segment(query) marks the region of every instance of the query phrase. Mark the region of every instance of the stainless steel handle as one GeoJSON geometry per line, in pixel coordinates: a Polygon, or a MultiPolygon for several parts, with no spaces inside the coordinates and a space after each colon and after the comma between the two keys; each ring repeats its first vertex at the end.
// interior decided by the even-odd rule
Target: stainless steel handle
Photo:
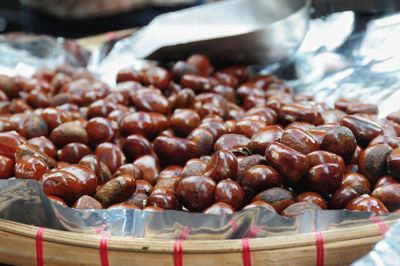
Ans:
{"type": "Polygon", "coordinates": [[[313,16],[318,17],[329,14],[334,12],[347,11],[351,10],[351,11],[368,13],[372,13],[388,11],[393,11],[400,10],[400,0],[313,0],[312,3],[314,10],[313,16]]]}

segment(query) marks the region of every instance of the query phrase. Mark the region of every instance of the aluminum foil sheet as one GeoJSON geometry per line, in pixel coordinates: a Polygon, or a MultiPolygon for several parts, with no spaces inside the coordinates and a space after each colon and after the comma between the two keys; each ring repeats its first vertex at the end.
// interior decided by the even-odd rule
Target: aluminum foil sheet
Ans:
{"type": "MultiPolygon", "coordinates": [[[[243,211],[230,215],[219,216],[173,211],[167,211],[160,213],[145,212],[136,210],[78,210],[64,207],[49,201],[42,191],[39,183],[31,180],[0,180],[0,218],[38,226],[70,231],[98,234],[108,232],[113,235],[154,238],[177,238],[183,230],[189,231],[188,239],[232,239],[246,237],[263,237],[275,235],[293,234],[335,229],[361,223],[370,223],[371,214],[345,211],[311,211],[292,219],[283,217],[259,208],[243,211]]],[[[400,73],[400,56],[397,50],[399,46],[400,16],[397,15],[372,21],[365,33],[353,34],[353,30],[355,18],[352,12],[336,13],[323,19],[313,20],[304,42],[297,56],[288,61],[264,67],[260,71],[277,73],[299,92],[311,93],[318,99],[331,102],[342,96],[360,98],[368,102],[379,103],[382,116],[398,109],[400,73]]],[[[87,65],[100,79],[112,85],[115,79],[115,66],[123,67],[134,66],[139,69],[150,62],[137,59],[130,48],[134,37],[124,39],[108,45],[107,53],[94,52],[91,56],[72,43],[67,46],[64,40],[40,36],[8,35],[0,37],[0,73],[29,76],[39,69],[66,63],[76,66],[87,65]]],[[[398,214],[390,214],[380,219],[398,219],[398,214]]]]}

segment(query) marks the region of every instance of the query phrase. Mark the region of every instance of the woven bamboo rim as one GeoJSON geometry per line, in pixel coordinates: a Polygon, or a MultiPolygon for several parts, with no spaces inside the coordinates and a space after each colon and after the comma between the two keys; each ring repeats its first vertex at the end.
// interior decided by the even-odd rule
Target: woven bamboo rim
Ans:
{"type": "MultiPolygon", "coordinates": [[[[315,233],[250,239],[249,240],[253,265],[313,265],[316,261],[315,233]]],[[[102,236],[61,231],[46,228],[43,235],[44,265],[69,265],[73,264],[102,265],[99,256],[99,247],[102,236]]],[[[325,265],[339,265],[348,264],[369,252],[376,242],[383,238],[378,225],[374,223],[357,225],[345,228],[339,228],[323,232],[324,246],[324,259],[325,265]]],[[[107,241],[108,258],[111,265],[141,265],[145,263],[152,265],[173,265],[174,240],[116,237],[112,236],[107,241]]],[[[0,262],[12,264],[36,264],[36,235],[38,227],[0,219],[0,262]]],[[[241,240],[184,240],[183,245],[183,265],[243,265],[241,240]]],[[[385,221],[385,226],[390,227],[396,220],[385,221]]]]}

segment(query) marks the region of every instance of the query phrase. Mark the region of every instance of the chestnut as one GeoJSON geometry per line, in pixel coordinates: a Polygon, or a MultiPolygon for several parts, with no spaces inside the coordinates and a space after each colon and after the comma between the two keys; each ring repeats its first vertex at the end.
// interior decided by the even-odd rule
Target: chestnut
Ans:
{"type": "Polygon", "coordinates": [[[378,124],[366,118],[361,117],[356,115],[346,115],[341,120],[341,125],[346,127],[350,129],[353,133],[357,140],[357,143],[362,146],[367,146],[370,141],[378,136],[383,134],[383,128],[378,124]]]}
{"type": "Polygon", "coordinates": [[[58,152],[58,159],[65,162],[69,163],[74,164],[78,163],[84,156],[92,154],[90,149],[87,145],[80,143],[69,143],[60,150],[58,152]]]}
{"type": "Polygon", "coordinates": [[[101,203],[92,197],[87,195],[83,195],[74,203],[72,207],[76,209],[103,209],[103,207],[101,203]]]}
{"type": "Polygon", "coordinates": [[[268,162],[291,182],[296,182],[300,181],[308,169],[309,163],[307,156],[283,144],[277,142],[273,142],[266,147],[265,156],[268,162]]]}
{"type": "Polygon", "coordinates": [[[263,165],[255,165],[244,172],[242,178],[240,179],[240,183],[243,188],[245,192],[247,197],[252,197],[260,192],[265,190],[269,188],[283,186],[284,180],[277,171],[273,168],[269,166],[263,165]]]}
{"type": "Polygon", "coordinates": [[[43,191],[46,195],[56,196],[64,200],[66,203],[71,204],[77,200],[82,194],[82,183],[78,180],[76,176],[68,172],[58,170],[58,171],[49,172],[43,175],[41,183],[43,191]]]}
{"type": "MultiPolygon", "coordinates": [[[[33,179],[39,181],[41,181],[43,175],[50,170],[48,166],[41,158],[33,156],[25,156],[16,161],[15,166],[15,177],[19,179],[33,179]]],[[[5,175],[12,173],[14,166],[9,165],[13,162],[6,157],[2,156],[0,157],[2,164],[4,171],[1,172],[5,175]],[[9,161],[5,161],[6,158],[9,161]],[[8,167],[7,165],[8,162],[8,167]]]]}
{"type": "MultiPolygon", "coordinates": [[[[7,179],[12,177],[14,172],[14,164],[13,160],[7,157],[0,155],[0,179],[7,179]]],[[[48,166],[46,165],[45,165],[46,167],[48,166]]]]}
{"type": "Polygon", "coordinates": [[[302,129],[298,128],[287,128],[283,133],[280,142],[285,145],[301,153],[306,155],[309,153],[319,150],[319,144],[313,136],[306,131],[302,129]]]}
{"type": "Polygon", "coordinates": [[[61,148],[67,144],[74,142],[82,143],[84,144],[88,144],[88,136],[83,126],[77,121],[73,121],[71,122],[67,122],[63,123],[57,127],[51,132],[50,137],[51,141],[58,147],[61,148]]]}
{"type": "Polygon", "coordinates": [[[133,164],[139,168],[142,171],[143,175],[143,179],[149,182],[150,184],[155,185],[161,170],[161,167],[157,159],[150,155],[144,155],[135,160],[133,164]]]}
{"type": "Polygon", "coordinates": [[[213,179],[214,181],[218,182],[224,179],[231,178],[235,178],[237,173],[238,168],[238,164],[235,155],[228,151],[221,150],[214,153],[211,158],[209,162],[207,163],[204,175],[209,177],[213,179]]]}
{"type": "Polygon", "coordinates": [[[112,143],[101,143],[95,150],[95,154],[101,162],[102,162],[107,166],[111,173],[114,173],[119,167],[125,163],[125,157],[123,153],[118,146],[112,143]]]}
{"type": "Polygon", "coordinates": [[[389,184],[391,183],[383,185],[382,185],[374,189],[374,191],[370,194],[374,197],[380,200],[389,210],[390,211],[394,211],[400,208],[400,185],[399,183],[395,183],[389,184]]]}
{"type": "Polygon", "coordinates": [[[245,192],[241,186],[236,182],[230,179],[224,179],[226,180],[221,180],[217,185],[215,189],[215,202],[223,202],[227,204],[237,211],[241,209],[245,201],[245,192]]]}
{"type": "Polygon", "coordinates": [[[201,122],[201,119],[197,112],[191,109],[176,109],[173,114],[170,118],[170,125],[173,131],[179,136],[185,137],[191,132],[199,126],[201,122]]]}
{"type": "Polygon", "coordinates": [[[334,192],[340,185],[342,181],[344,172],[343,168],[337,164],[333,163],[324,163],[326,164],[321,164],[311,167],[307,175],[307,182],[311,189],[319,193],[324,194],[329,194],[334,192]]]}
{"type": "Polygon", "coordinates": [[[203,160],[197,159],[191,159],[187,161],[185,165],[182,169],[179,175],[182,179],[183,178],[190,176],[202,175],[205,171],[207,164],[202,161],[203,160]]]}
{"type": "Polygon", "coordinates": [[[278,187],[274,187],[276,188],[271,188],[264,191],[255,196],[252,200],[252,202],[259,201],[263,201],[273,206],[276,211],[276,212],[280,213],[287,207],[295,202],[295,200],[294,196],[292,192],[286,189],[278,187]]]}
{"type": "Polygon", "coordinates": [[[343,126],[339,126],[331,129],[326,132],[323,137],[321,145],[321,149],[334,153],[344,158],[348,158],[352,154],[356,147],[356,139],[353,133],[349,128],[343,126]]]}
{"type": "Polygon", "coordinates": [[[237,134],[225,134],[218,138],[214,145],[214,151],[225,150],[231,151],[233,152],[237,149],[242,149],[245,148],[246,150],[250,142],[249,138],[243,135],[237,134]]]}
{"type": "Polygon", "coordinates": [[[378,199],[365,194],[354,199],[347,205],[346,209],[353,211],[365,211],[372,212],[375,214],[384,214],[389,212],[385,205],[378,199]]]}
{"type": "Polygon", "coordinates": [[[327,204],[325,200],[322,196],[317,193],[313,192],[304,192],[297,196],[297,201],[300,202],[306,202],[313,203],[317,205],[322,209],[327,209],[327,204]]]}
{"type": "Polygon", "coordinates": [[[229,214],[233,214],[235,211],[235,209],[233,207],[226,203],[222,202],[219,202],[215,203],[203,211],[204,214],[223,215],[229,214]]]}
{"type": "Polygon", "coordinates": [[[202,211],[212,205],[214,201],[214,196],[215,192],[216,184],[214,180],[208,177],[204,176],[191,176],[182,179],[178,185],[176,192],[179,200],[185,208],[187,208],[189,211],[198,212],[202,211]]]}
{"type": "Polygon", "coordinates": [[[140,135],[135,134],[128,136],[125,140],[123,146],[122,144],[122,149],[127,159],[127,161],[131,162],[144,155],[146,155],[151,154],[152,150],[152,147],[150,142],[144,137],[140,135]]]}
{"type": "Polygon", "coordinates": [[[154,140],[153,145],[154,150],[157,155],[161,161],[169,165],[173,164],[184,165],[187,160],[200,156],[200,150],[198,144],[190,140],[174,137],[169,137],[159,136],[154,140]]]}
{"type": "Polygon", "coordinates": [[[106,207],[108,207],[113,204],[119,203],[130,198],[133,194],[136,188],[136,181],[132,176],[128,175],[121,175],[109,181],[99,188],[95,194],[95,198],[106,207]]]}
{"type": "Polygon", "coordinates": [[[375,184],[378,178],[386,174],[388,163],[387,163],[389,155],[393,149],[389,145],[385,144],[376,144],[374,145],[368,146],[365,150],[361,152],[359,160],[359,168],[360,172],[366,176],[369,180],[371,184],[375,184]]]}

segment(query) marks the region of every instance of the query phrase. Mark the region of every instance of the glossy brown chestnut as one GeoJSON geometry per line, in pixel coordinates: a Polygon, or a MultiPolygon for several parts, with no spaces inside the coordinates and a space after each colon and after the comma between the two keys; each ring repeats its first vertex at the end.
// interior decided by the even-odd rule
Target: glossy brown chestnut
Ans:
{"type": "Polygon", "coordinates": [[[248,138],[252,138],[253,135],[261,129],[265,127],[267,123],[260,121],[248,119],[243,119],[236,122],[234,133],[235,133],[247,136],[248,138]]]}
{"type": "Polygon", "coordinates": [[[230,178],[235,180],[238,168],[238,163],[236,158],[234,154],[228,151],[221,150],[214,153],[211,158],[207,165],[205,170],[204,175],[211,178],[215,181],[218,182],[224,179],[230,178]]]}
{"type": "Polygon", "coordinates": [[[357,143],[362,146],[367,146],[370,141],[378,136],[383,134],[383,128],[378,124],[366,118],[361,117],[356,115],[348,115],[343,117],[341,121],[341,125],[346,127],[350,129],[353,133],[357,140],[357,143]]]}
{"type": "Polygon", "coordinates": [[[158,113],[163,114],[167,114],[169,111],[169,103],[166,97],[161,94],[159,90],[146,88],[144,88],[139,90],[132,93],[131,97],[131,101],[134,107],[138,110],[142,111],[158,113]]]}
{"type": "Polygon", "coordinates": [[[247,198],[251,198],[260,192],[265,190],[269,188],[283,186],[284,180],[275,169],[269,166],[263,165],[255,165],[244,172],[240,180],[240,183],[244,190],[247,198]]]}
{"type": "Polygon", "coordinates": [[[367,177],[371,184],[375,184],[378,178],[386,174],[388,166],[388,158],[393,150],[389,145],[385,144],[374,144],[376,145],[369,146],[364,150],[360,153],[359,162],[358,166],[361,173],[367,177]]]}
{"type": "Polygon", "coordinates": [[[159,174],[161,171],[161,167],[157,159],[150,155],[144,155],[135,160],[133,164],[139,168],[142,171],[143,175],[143,179],[149,182],[150,184],[155,185],[158,178],[159,174]]]}
{"type": "Polygon", "coordinates": [[[101,143],[95,150],[95,154],[101,162],[102,162],[107,166],[111,173],[114,173],[119,167],[125,163],[125,157],[123,153],[118,146],[112,143],[101,143]]]}
{"type": "Polygon", "coordinates": [[[354,199],[347,205],[346,209],[353,211],[360,211],[371,212],[375,214],[384,214],[389,212],[384,203],[378,199],[365,194],[363,195],[358,197],[354,199]]]}
{"type": "Polygon", "coordinates": [[[133,194],[136,188],[136,181],[132,176],[128,175],[123,175],[115,178],[109,181],[98,189],[95,195],[96,199],[103,204],[103,206],[107,207],[113,204],[119,203],[130,198],[133,194]]]}
{"type": "Polygon", "coordinates": [[[321,145],[321,149],[337,154],[344,158],[348,158],[352,154],[356,147],[356,139],[352,131],[348,128],[343,126],[339,126],[331,129],[327,131],[323,138],[321,145]]]}
{"type": "Polygon", "coordinates": [[[153,191],[147,200],[147,204],[146,207],[151,206],[159,207],[165,210],[180,210],[181,206],[176,197],[175,194],[170,194],[153,191]]]}
{"type": "Polygon", "coordinates": [[[215,202],[223,202],[227,204],[233,208],[237,211],[241,209],[243,207],[245,200],[245,193],[241,186],[236,182],[230,179],[227,179],[220,181],[217,185],[215,189],[215,202]]]}
{"type": "Polygon", "coordinates": [[[170,118],[170,125],[173,130],[178,136],[185,137],[196,128],[200,125],[201,121],[201,119],[197,112],[191,109],[176,109],[173,114],[170,118]]]}
{"type": "Polygon", "coordinates": [[[387,163],[388,169],[393,177],[400,179],[400,148],[396,148],[395,150],[391,151],[388,157],[387,158],[387,163]]]}
{"type": "Polygon", "coordinates": [[[246,171],[252,167],[256,165],[265,165],[266,163],[265,157],[258,154],[256,154],[252,155],[243,157],[237,157],[238,163],[238,167],[237,178],[240,182],[240,180],[243,176],[245,172],[246,171]]]}
{"type": "Polygon", "coordinates": [[[319,150],[319,145],[318,143],[313,136],[304,130],[299,128],[289,128],[284,131],[281,138],[281,143],[301,153],[306,155],[311,152],[319,150]]]}
{"type": "MultiPolygon", "coordinates": [[[[39,157],[31,156],[25,156],[16,161],[15,167],[14,172],[15,170],[15,177],[19,179],[33,179],[39,181],[41,181],[43,175],[49,171],[50,170],[46,163],[41,159],[39,157]]],[[[9,166],[7,170],[10,170],[9,166]]],[[[5,158],[7,157],[3,157],[1,158],[5,158]]],[[[3,163],[2,161],[2,165],[3,167],[3,163]]],[[[12,172],[12,167],[11,170],[12,172]]]]}
{"type": "Polygon", "coordinates": [[[177,195],[179,200],[185,208],[187,208],[189,211],[198,212],[202,211],[212,205],[214,201],[214,197],[216,185],[215,181],[208,177],[204,176],[190,176],[182,179],[178,185],[177,190],[177,195]]]}
{"type": "Polygon", "coordinates": [[[351,201],[362,194],[353,188],[349,186],[342,186],[336,191],[332,195],[329,201],[329,208],[334,209],[344,209],[349,203],[351,201]]]}
{"type": "Polygon", "coordinates": [[[168,119],[164,115],[156,113],[151,113],[139,111],[125,117],[122,121],[120,125],[120,129],[122,134],[126,136],[132,135],[134,134],[138,134],[142,135],[151,139],[155,138],[159,133],[168,128],[169,124],[168,119]]]}
{"type": "Polygon", "coordinates": [[[89,139],[89,143],[93,146],[96,146],[101,143],[111,141],[114,136],[114,132],[112,128],[111,121],[105,118],[101,117],[96,117],[91,119],[90,119],[86,125],[85,129],[87,133],[89,139]]]}
{"type": "Polygon", "coordinates": [[[250,142],[249,138],[243,135],[237,134],[225,134],[218,138],[214,145],[214,151],[223,150],[231,151],[234,152],[235,150],[242,149],[247,149],[250,142]]]}
{"type": "Polygon", "coordinates": [[[203,211],[204,214],[223,215],[232,214],[236,211],[235,210],[233,207],[226,203],[222,202],[218,202],[216,203],[215,203],[203,211]]]}
{"type": "Polygon", "coordinates": [[[207,129],[205,128],[198,128],[194,130],[188,135],[187,139],[192,141],[198,144],[200,151],[201,154],[204,155],[208,154],[212,151],[215,137],[213,133],[207,129]]]}
{"type": "Polygon", "coordinates": [[[129,204],[133,204],[137,206],[141,209],[144,209],[146,205],[148,196],[147,194],[140,193],[136,193],[136,191],[129,199],[125,201],[125,202],[129,204]]]}
{"type": "Polygon", "coordinates": [[[77,200],[82,194],[82,183],[78,180],[76,176],[68,172],[57,170],[58,171],[49,172],[43,175],[41,183],[42,183],[42,188],[45,194],[48,195],[56,196],[64,200],[66,203],[71,204],[77,200]]]}
{"type": "Polygon", "coordinates": [[[70,122],[66,122],[57,127],[51,132],[50,137],[51,141],[58,147],[61,148],[67,144],[70,143],[75,142],[79,143],[88,144],[88,136],[82,124],[77,121],[74,121],[70,122]]]}
{"type": "Polygon", "coordinates": [[[48,154],[43,153],[30,144],[26,143],[27,144],[22,144],[18,146],[15,156],[15,159],[16,161],[23,157],[32,155],[40,158],[47,164],[49,168],[54,168],[56,165],[56,161],[47,155],[48,154]]]}
{"type": "Polygon", "coordinates": [[[342,188],[343,187],[350,187],[354,189],[361,194],[369,194],[371,191],[371,186],[369,181],[368,178],[361,174],[357,173],[349,173],[344,176],[344,177],[341,183],[342,188]]]}
{"type": "Polygon", "coordinates": [[[307,175],[307,181],[310,188],[319,193],[324,194],[329,194],[334,192],[340,185],[342,181],[344,172],[343,168],[337,164],[331,163],[324,163],[326,164],[321,164],[311,167],[307,175]]]}
{"type": "Polygon", "coordinates": [[[122,149],[124,153],[127,158],[127,161],[131,162],[144,155],[151,154],[152,150],[152,148],[150,143],[145,137],[135,134],[137,135],[131,135],[126,138],[124,143],[122,147],[122,149]]]}
{"type": "Polygon", "coordinates": [[[371,194],[374,197],[382,201],[389,210],[390,211],[394,211],[400,208],[400,184],[396,183],[394,184],[388,184],[377,187],[371,194]]]}
{"type": "Polygon", "coordinates": [[[201,175],[204,173],[207,166],[207,164],[206,163],[199,159],[191,159],[187,161],[185,165],[182,169],[179,175],[181,179],[182,178],[183,178],[191,176],[201,175]]]}
{"type": "Polygon", "coordinates": [[[187,160],[200,156],[200,150],[198,144],[190,140],[182,139],[184,138],[158,136],[154,141],[153,146],[154,150],[160,160],[165,163],[169,165],[174,164],[180,165],[184,165],[187,160]]]}
{"type": "Polygon", "coordinates": [[[92,197],[87,195],[83,195],[74,203],[72,207],[76,209],[102,209],[104,208],[101,203],[92,197]]]}
{"type": "Polygon", "coordinates": [[[100,162],[100,161],[96,155],[85,155],[79,162],[79,164],[84,165],[91,169],[95,174],[97,178],[98,184],[98,185],[102,185],[111,179],[111,174],[108,168],[104,163],[100,162]]]}
{"type": "MultiPolygon", "coordinates": [[[[7,157],[0,155],[0,179],[7,179],[13,176],[14,172],[14,164],[13,160],[7,157]]],[[[47,165],[46,166],[47,168],[47,165]]]]}
{"type": "Polygon", "coordinates": [[[91,154],[91,150],[87,145],[80,143],[69,143],[60,150],[58,152],[58,160],[66,162],[72,164],[77,164],[84,156],[89,155],[91,154]]]}
{"type": "Polygon", "coordinates": [[[266,147],[265,156],[268,162],[291,182],[296,182],[300,181],[308,169],[309,165],[307,156],[283,144],[277,142],[273,142],[266,147]]]}
{"type": "Polygon", "coordinates": [[[327,204],[325,200],[322,196],[317,193],[313,192],[304,192],[297,196],[297,201],[302,202],[306,202],[313,203],[317,205],[322,209],[327,209],[327,204]]]}
{"type": "Polygon", "coordinates": [[[88,167],[84,165],[69,165],[62,168],[58,170],[60,171],[69,173],[73,175],[78,179],[82,186],[81,188],[82,190],[82,194],[89,195],[94,195],[94,192],[95,194],[98,183],[97,178],[94,172],[88,167]]]}
{"type": "Polygon", "coordinates": [[[252,202],[259,201],[263,201],[273,206],[276,211],[276,212],[280,213],[286,208],[295,202],[295,200],[294,196],[292,192],[286,189],[278,187],[274,187],[276,188],[271,188],[264,191],[255,196],[252,200],[252,202]]]}
{"type": "Polygon", "coordinates": [[[50,157],[54,159],[55,159],[57,155],[57,151],[56,148],[52,142],[47,138],[43,136],[34,138],[28,140],[28,143],[34,146],[40,151],[46,154],[50,157]]]}
{"type": "Polygon", "coordinates": [[[53,107],[44,108],[40,115],[44,120],[47,124],[47,125],[50,131],[57,127],[66,122],[70,121],[70,118],[67,113],[61,110],[57,109],[53,107]]]}
{"type": "Polygon", "coordinates": [[[399,181],[391,176],[387,175],[380,177],[377,181],[374,187],[375,190],[377,188],[384,185],[389,184],[399,183],[399,181]]]}

